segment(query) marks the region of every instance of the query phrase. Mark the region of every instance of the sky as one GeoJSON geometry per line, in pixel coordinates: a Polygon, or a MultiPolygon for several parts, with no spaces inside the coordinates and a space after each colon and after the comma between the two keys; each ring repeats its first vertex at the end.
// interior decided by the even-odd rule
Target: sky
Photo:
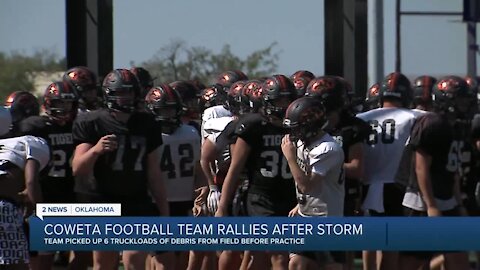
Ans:
{"type": "MultiPolygon", "coordinates": [[[[152,57],[163,46],[176,39],[182,39],[190,46],[202,46],[217,52],[226,44],[230,44],[233,52],[241,57],[268,46],[273,42],[278,42],[276,48],[280,55],[278,72],[289,75],[300,69],[307,69],[320,76],[324,71],[324,43],[323,0],[286,1],[270,0],[215,1],[181,0],[172,1],[160,0],[113,0],[114,8],[114,68],[129,67],[131,62],[138,64],[152,57]]],[[[459,17],[402,16],[402,70],[407,74],[466,74],[466,26],[459,17]]],[[[65,56],[65,0],[0,0],[0,51],[7,52],[17,51],[29,54],[39,49],[51,49],[60,56],[65,56]]],[[[394,69],[395,57],[395,0],[384,0],[384,62],[386,75],[394,69]]],[[[462,0],[402,0],[402,11],[462,11],[462,0]]]]}

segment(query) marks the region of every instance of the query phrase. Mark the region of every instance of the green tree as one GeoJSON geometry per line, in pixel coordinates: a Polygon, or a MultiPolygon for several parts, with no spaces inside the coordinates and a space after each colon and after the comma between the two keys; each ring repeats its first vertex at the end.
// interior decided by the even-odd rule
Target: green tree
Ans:
{"type": "MultiPolygon", "coordinates": [[[[252,52],[244,59],[234,54],[228,44],[224,45],[220,52],[216,53],[211,50],[198,46],[189,47],[185,41],[181,40],[174,40],[165,46],[160,48],[158,52],[149,60],[140,64],[151,72],[152,76],[157,78],[156,83],[163,82],[170,82],[178,80],[184,80],[197,79],[204,83],[211,83],[216,75],[223,71],[232,70],[240,70],[244,72],[251,78],[257,78],[271,75],[276,71],[280,52],[276,48],[276,41],[265,48],[252,52]]],[[[136,63],[131,63],[133,67],[136,63]]]]}
{"type": "Polygon", "coordinates": [[[0,51],[0,95],[1,101],[5,100],[5,97],[12,92],[22,90],[32,91],[34,86],[33,85],[32,72],[43,71],[51,72],[56,71],[61,71],[66,69],[66,58],[59,59],[57,55],[50,50],[46,49],[42,49],[37,51],[32,55],[27,55],[17,52],[6,53],[0,51]]]}

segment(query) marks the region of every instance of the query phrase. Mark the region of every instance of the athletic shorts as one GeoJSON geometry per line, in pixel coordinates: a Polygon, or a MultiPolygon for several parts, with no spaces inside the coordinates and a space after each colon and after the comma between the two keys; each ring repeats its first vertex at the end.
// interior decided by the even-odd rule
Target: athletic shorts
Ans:
{"type": "Polygon", "coordinates": [[[18,207],[11,202],[6,200],[0,200],[0,265],[7,265],[28,263],[29,261],[28,243],[23,224],[23,213],[22,209],[18,207]]]}
{"type": "Polygon", "coordinates": [[[266,195],[259,194],[248,192],[246,199],[246,212],[248,216],[288,216],[289,212],[296,206],[295,202],[288,202],[288,200],[280,201],[274,200],[270,197],[266,195]]]}

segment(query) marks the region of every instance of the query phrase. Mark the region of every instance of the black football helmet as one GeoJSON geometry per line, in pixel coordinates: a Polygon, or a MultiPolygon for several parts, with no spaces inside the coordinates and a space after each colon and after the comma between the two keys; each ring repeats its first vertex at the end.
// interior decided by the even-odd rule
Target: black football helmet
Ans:
{"type": "Polygon", "coordinates": [[[414,79],[412,89],[413,87],[413,103],[414,107],[421,105],[429,107],[431,105],[432,99],[432,89],[436,82],[436,80],[433,76],[424,75],[418,77],[414,79]]]}
{"type": "Polygon", "coordinates": [[[380,103],[382,107],[385,100],[391,99],[401,101],[402,107],[409,108],[412,101],[413,94],[411,84],[409,80],[406,76],[399,72],[393,72],[385,77],[380,85],[380,103]]]}
{"type": "Polygon", "coordinates": [[[307,97],[302,97],[294,101],[288,106],[283,123],[285,128],[289,129],[289,133],[290,139],[294,142],[301,140],[305,143],[311,143],[308,141],[317,135],[327,126],[328,122],[324,105],[318,98],[306,96],[307,97]]]}
{"type": "Polygon", "coordinates": [[[181,97],[183,103],[184,109],[184,115],[192,119],[198,119],[202,111],[200,104],[200,90],[196,86],[196,85],[189,81],[176,81],[169,84],[172,89],[178,92],[181,97]]]}
{"type": "Polygon", "coordinates": [[[165,133],[172,133],[181,123],[181,118],[183,111],[183,104],[181,99],[180,94],[167,84],[161,84],[161,85],[151,88],[147,94],[145,98],[145,102],[148,109],[155,116],[157,120],[162,122],[162,131],[165,133]]]}
{"type": "Polygon", "coordinates": [[[311,81],[307,87],[306,94],[304,95],[314,97],[320,100],[324,105],[327,113],[329,113],[336,110],[340,110],[344,109],[347,103],[347,90],[344,82],[338,78],[340,77],[327,75],[315,78],[311,81]]]}
{"type": "Polygon", "coordinates": [[[364,104],[364,110],[367,111],[375,109],[380,107],[380,84],[376,83],[370,87],[367,92],[364,104]]]}
{"type": "Polygon", "coordinates": [[[231,86],[234,83],[241,80],[248,80],[248,78],[245,73],[239,70],[234,70],[232,71],[227,71],[220,74],[217,78],[215,82],[215,84],[217,84],[221,85],[227,89],[228,90],[231,86]]]}
{"type": "Polygon", "coordinates": [[[315,78],[314,74],[312,72],[305,70],[299,70],[292,74],[290,78],[292,81],[297,91],[297,96],[300,97],[305,95],[306,89],[310,81],[315,78]]]}
{"type": "Polygon", "coordinates": [[[454,115],[455,117],[464,118],[467,114],[469,109],[470,95],[467,82],[463,79],[457,76],[446,76],[439,79],[434,86],[432,92],[432,96],[433,108],[438,112],[445,112],[454,115]]]}
{"type": "Polygon", "coordinates": [[[12,119],[12,124],[16,125],[15,124],[22,120],[31,116],[39,115],[40,111],[40,106],[38,101],[36,97],[31,93],[27,91],[17,91],[10,94],[7,98],[5,102],[5,108],[9,109],[12,119]]]}
{"type": "Polygon", "coordinates": [[[289,78],[283,75],[274,75],[266,79],[262,85],[262,91],[264,102],[263,110],[265,115],[269,116],[273,116],[280,119],[284,118],[286,110],[289,104],[297,98],[297,93],[295,87],[289,78]]]}
{"type": "Polygon", "coordinates": [[[226,90],[228,90],[223,86],[218,84],[214,84],[209,86],[202,91],[200,98],[200,107],[204,110],[210,107],[216,106],[218,105],[222,105],[226,106],[227,94],[226,90]]]}
{"type": "Polygon", "coordinates": [[[262,106],[263,104],[263,97],[262,82],[259,80],[249,80],[245,85],[243,88],[243,94],[248,97],[249,103],[250,112],[257,113],[262,106]]]}
{"type": "Polygon", "coordinates": [[[104,94],[104,98],[106,105],[107,109],[114,111],[118,111],[128,113],[132,113],[136,108],[137,98],[140,92],[140,88],[138,84],[138,81],[133,73],[126,69],[115,69],[106,75],[105,79],[103,80],[102,89],[104,94]]]}
{"type": "Polygon", "coordinates": [[[248,95],[243,91],[247,81],[238,81],[234,83],[233,83],[228,92],[227,93],[227,106],[228,110],[232,112],[233,115],[240,115],[246,113],[250,111],[248,95]]]}
{"type": "Polygon", "coordinates": [[[69,84],[76,93],[75,93],[79,100],[80,105],[88,109],[95,109],[99,106],[98,87],[97,76],[92,70],[87,67],[82,66],[78,66],[70,69],[65,72],[63,76],[63,81],[69,84]]]}
{"type": "Polygon", "coordinates": [[[78,109],[78,97],[72,86],[64,81],[58,81],[50,84],[46,89],[44,93],[43,100],[43,105],[45,109],[46,114],[53,120],[60,123],[64,123],[71,122],[75,119],[78,109]]]}
{"type": "Polygon", "coordinates": [[[464,79],[467,83],[469,86],[469,93],[471,104],[469,109],[470,109],[472,117],[478,112],[479,90],[478,92],[480,85],[480,77],[478,77],[466,76],[464,79]]]}

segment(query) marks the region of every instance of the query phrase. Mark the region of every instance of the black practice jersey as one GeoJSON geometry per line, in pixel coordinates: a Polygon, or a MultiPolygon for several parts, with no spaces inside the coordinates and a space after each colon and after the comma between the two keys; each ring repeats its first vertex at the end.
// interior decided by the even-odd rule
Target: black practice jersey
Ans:
{"type": "Polygon", "coordinates": [[[296,201],[295,186],[289,166],[286,159],[283,154],[281,147],[282,138],[286,133],[286,129],[270,124],[263,115],[253,113],[244,116],[237,122],[235,133],[238,137],[244,139],[251,149],[249,157],[248,156],[246,166],[248,173],[248,177],[250,185],[249,192],[259,193],[282,200],[289,200],[296,201]]]}
{"type": "Polygon", "coordinates": [[[72,123],[68,123],[62,126],[53,121],[48,116],[32,116],[21,121],[19,128],[20,132],[24,135],[30,135],[43,138],[46,140],[50,148],[51,154],[50,164],[41,172],[40,181],[45,202],[57,202],[57,199],[63,198],[64,199],[73,194],[74,180],[71,167],[71,162],[74,151],[74,146],[72,134],[72,123]]]}
{"type": "MultiPolygon", "coordinates": [[[[434,198],[445,200],[449,199],[453,196],[454,180],[454,174],[458,169],[459,163],[456,155],[452,155],[451,149],[455,144],[453,131],[453,127],[448,122],[448,121],[437,114],[429,113],[419,117],[413,127],[411,133],[410,144],[413,150],[421,150],[431,156],[430,176],[434,198]]],[[[419,191],[415,173],[411,173],[411,180],[408,188],[414,191],[419,191]]],[[[414,170],[414,166],[412,166],[411,170],[414,170]]]]}
{"type": "Polygon", "coordinates": [[[94,168],[94,175],[98,193],[109,198],[132,199],[144,199],[148,197],[147,179],[147,156],[162,144],[162,135],[159,123],[155,121],[152,115],[145,113],[133,113],[126,124],[118,121],[105,109],[95,110],[78,116],[73,128],[73,138],[76,145],[84,143],[95,145],[101,137],[112,134],[116,135],[118,146],[116,151],[106,153],[97,158],[94,168]]]}

